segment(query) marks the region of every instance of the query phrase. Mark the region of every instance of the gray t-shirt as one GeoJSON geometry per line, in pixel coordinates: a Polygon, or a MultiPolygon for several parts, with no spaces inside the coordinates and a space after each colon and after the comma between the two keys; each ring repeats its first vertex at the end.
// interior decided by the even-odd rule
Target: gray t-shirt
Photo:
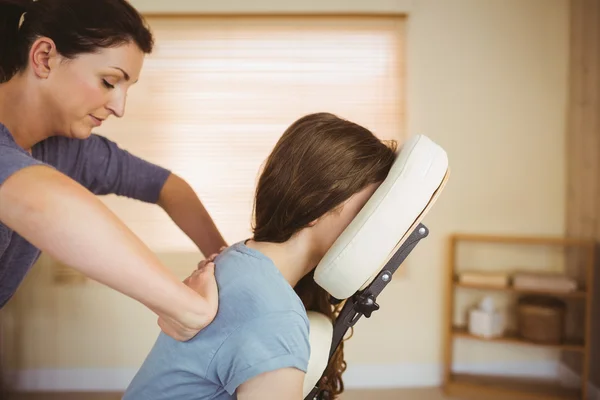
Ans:
{"type": "MultiPolygon", "coordinates": [[[[121,149],[113,142],[96,134],[85,140],[53,137],[39,143],[33,147],[31,155],[17,145],[7,128],[0,122],[0,186],[13,174],[23,168],[34,165],[47,165],[67,175],[97,195],[115,194],[150,203],[156,203],[160,192],[170,172],[163,168],[145,161],[121,149]]],[[[0,222],[0,309],[10,299],[33,264],[39,256],[40,251],[19,235],[0,222]]]]}
{"type": "Polygon", "coordinates": [[[188,342],[179,342],[161,332],[149,354],[124,395],[123,400],[221,400],[237,398],[235,392],[239,385],[262,373],[289,367],[306,372],[310,355],[309,332],[309,323],[304,305],[293,289],[268,257],[240,242],[223,251],[215,260],[215,273],[219,290],[219,308],[214,321],[188,342]]]}

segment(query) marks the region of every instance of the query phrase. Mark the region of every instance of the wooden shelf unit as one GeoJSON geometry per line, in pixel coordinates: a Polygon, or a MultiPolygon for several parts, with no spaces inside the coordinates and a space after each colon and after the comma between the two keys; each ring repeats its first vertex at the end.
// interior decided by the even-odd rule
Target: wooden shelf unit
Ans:
{"type": "Polygon", "coordinates": [[[462,398],[484,399],[507,398],[514,400],[562,399],[583,400],[587,399],[590,360],[591,322],[591,314],[593,290],[593,275],[595,252],[595,241],[557,237],[486,235],[476,234],[452,234],[450,238],[448,257],[446,311],[444,347],[444,374],[443,389],[447,395],[462,398]],[[540,344],[528,341],[510,332],[499,338],[487,339],[471,335],[465,327],[455,325],[454,320],[455,297],[458,290],[490,291],[511,294],[532,294],[547,295],[584,302],[585,314],[584,340],[572,339],[565,340],[560,344],[554,345],[540,344]],[[564,248],[576,247],[585,252],[587,256],[585,275],[587,284],[585,290],[566,292],[527,290],[511,287],[500,287],[460,283],[456,281],[457,267],[457,245],[466,242],[477,243],[560,247],[564,248]],[[496,377],[457,373],[453,372],[454,342],[457,338],[495,343],[504,343],[517,346],[532,346],[552,348],[562,351],[578,352],[583,354],[581,385],[579,389],[563,388],[559,383],[533,379],[518,379],[507,377],[496,377]]]}

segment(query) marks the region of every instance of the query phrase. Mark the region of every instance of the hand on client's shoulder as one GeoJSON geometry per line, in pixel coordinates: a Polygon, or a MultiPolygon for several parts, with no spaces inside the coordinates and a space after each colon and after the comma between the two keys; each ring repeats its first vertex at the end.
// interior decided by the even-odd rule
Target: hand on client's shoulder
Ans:
{"type": "MultiPolygon", "coordinates": [[[[201,296],[206,301],[206,319],[204,325],[197,328],[191,328],[183,326],[176,321],[161,315],[158,319],[158,325],[164,333],[179,341],[187,341],[191,339],[205,327],[211,323],[217,314],[218,306],[218,289],[215,274],[215,267],[214,260],[219,254],[215,253],[200,262],[197,267],[183,282],[185,284],[201,296]]],[[[223,251],[226,247],[222,247],[219,251],[223,251]]]]}
{"type": "Polygon", "coordinates": [[[214,262],[215,258],[224,250],[228,247],[226,247],[224,246],[219,249],[219,253],[215,253],[209,256],[207,259],[203,260],[198,263],[197,270],[201,270],[202,269],[209,264],[214,262]]]}

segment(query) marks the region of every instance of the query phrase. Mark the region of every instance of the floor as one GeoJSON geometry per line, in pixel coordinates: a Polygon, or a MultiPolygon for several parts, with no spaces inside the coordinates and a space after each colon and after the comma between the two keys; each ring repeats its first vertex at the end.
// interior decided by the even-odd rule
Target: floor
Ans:
{"type": "MultiPolygon", "coordinates": [[[[371,390],[359,391],[349,391],[341,396],[340,400],[369,400],[373,399],[380,400],[451,400],[443,395],[439,389],[403,389],[401,390],[393,390],[375,391],[371,390]]],[[[119,394],[21,394],[15,395],[6,400],[120,400],[119,394]]]]}
{"type": "Polygon", "coordinates": [[[399,399],[404,400],[452,400],[449,398],[444,396],[440,390],[436,388],[437,389],[409,389],[380,391],[349,391],[340,398],[340,400],[369,400],[373,399],[380,400],[395,400],[399,399]]]}

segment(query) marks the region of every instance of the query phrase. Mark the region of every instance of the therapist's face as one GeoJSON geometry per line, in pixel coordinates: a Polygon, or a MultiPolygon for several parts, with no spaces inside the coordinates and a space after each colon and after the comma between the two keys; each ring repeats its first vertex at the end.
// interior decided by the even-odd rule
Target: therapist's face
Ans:
{"type": "Polygon", "coordinates": [[[317,220],[315,224],[311,227],[312,233],[315,240],[315,249],[317,257],[322,258],[335,241],[348,226],[364,206],[379,186],[381,182],[369,185],[359,192],[350,197],[341,207],[336,208],[317,220]]]}
{"type": "Polygon", "coordinates": [[[33,58],[32,67],[40,87],[41,96],[48,107],[45,123],[52,127],[56,135],[82,139],[89,137],[93,128],[99,127],[103,121],[112,116],[121,117],[125,114],[126,97],[129,88],[137,81],[143,64],[144,54],[133,42],[110,48],[99,48],[96,52],[80,54],[72,59],[65,58],[57,52],[52,41],[47,38],[41,38],[34,43],[31,53],[33,58]]]}

